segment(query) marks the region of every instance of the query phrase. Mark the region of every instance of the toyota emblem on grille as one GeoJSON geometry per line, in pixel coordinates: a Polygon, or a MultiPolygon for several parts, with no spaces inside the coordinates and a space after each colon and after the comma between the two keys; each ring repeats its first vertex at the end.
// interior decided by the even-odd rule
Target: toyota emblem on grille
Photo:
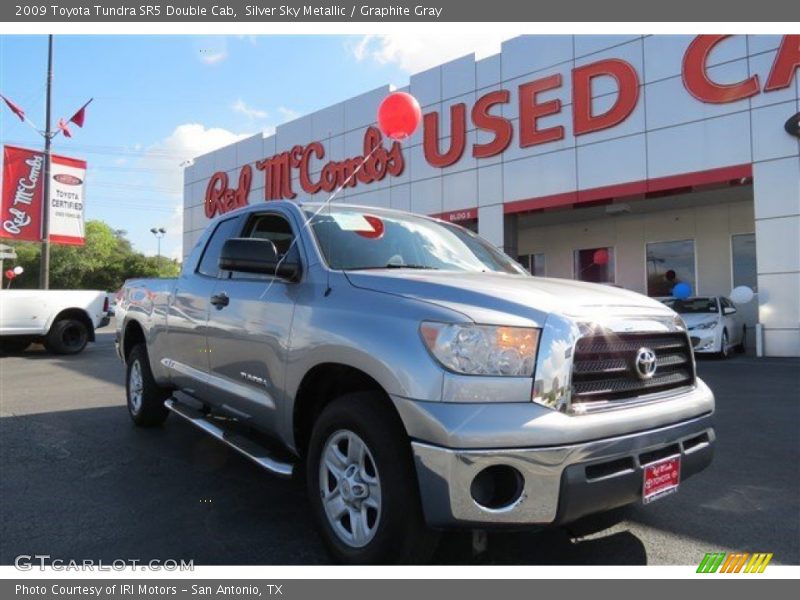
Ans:
{"type": "Polygon", "coordinates": [[[636,372],[640,379],[645,380],[651,379],[655,374],[657,366],[655,353],[652,349],[645,347],[641,347],[637,352],[635,360],[635,366],[636,372]]]}

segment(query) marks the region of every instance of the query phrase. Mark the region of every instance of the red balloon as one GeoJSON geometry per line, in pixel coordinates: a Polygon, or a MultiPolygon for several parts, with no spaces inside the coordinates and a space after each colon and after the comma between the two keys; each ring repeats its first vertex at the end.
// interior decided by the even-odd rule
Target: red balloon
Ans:
{"type": "Polygon", "coordinates": [[[402,140],[411,136],[418,127],[422,117],[420,105],[412,95],[404,92],[395,92],[388,95],[381,103],[378,109],[377,119],[381,131],[388,137],[395,140],[402,140]]]}
{"type": "Polygon", "coordinates": [[[7,269],[5,273],[6,278],[10,280],[14,279],[16,276],[16,275],[13,270],[14,269],[7,269]]]}
{"type": "Polygon", "coordinates": [[[599,265],[606,265],[609,260],[609,255],[607,249],[599,249],[594,252],[593,256],[593,260],[594,264],[599,265]]]}

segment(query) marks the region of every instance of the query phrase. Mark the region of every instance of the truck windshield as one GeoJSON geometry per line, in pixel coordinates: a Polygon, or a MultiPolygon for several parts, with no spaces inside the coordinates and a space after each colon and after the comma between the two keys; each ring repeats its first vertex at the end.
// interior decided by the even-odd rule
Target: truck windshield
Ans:
{"type": "Polygon", "coordinates": [[[489,271],[523,275],[529,275],[525,269],[470,231],[456,225],[408,215],[346,207],[324,208],[316,217],[313,210],[306,210],[307,218],[312,218],[311,227],[326,261],[331,268],[345,270],[390,269],[423,269],[469,271],[476,272],[489,271]]]}

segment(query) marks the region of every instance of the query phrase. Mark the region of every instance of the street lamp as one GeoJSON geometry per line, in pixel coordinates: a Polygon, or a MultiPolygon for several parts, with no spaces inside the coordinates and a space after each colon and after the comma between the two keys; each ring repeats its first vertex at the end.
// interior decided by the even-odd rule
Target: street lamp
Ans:
{"type": "Polygon", "coordinates": [[[166,230],[162,227],[154,227],[149,230],[156,237],[158,245],[157,255],[159,259],[161,256],[160,250],[161,240],[164,236],[166,234],[166,230]]]}

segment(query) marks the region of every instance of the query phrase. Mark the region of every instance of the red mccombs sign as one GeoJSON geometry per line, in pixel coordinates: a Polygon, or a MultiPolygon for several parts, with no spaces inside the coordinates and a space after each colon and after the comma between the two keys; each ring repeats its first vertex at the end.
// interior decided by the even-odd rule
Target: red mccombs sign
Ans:
{"type": "MultiPolygon", "coordinates": [[[[565,129],[562,125],[542,127],[539,120],[562,112],[562,99],[540,100],[540,93],[557,90],[563,86],[562,74],[553,74],[521,84],[518,89],[519,119],[516,132],[511,120],[494,113],[499,106],[510,102],[510,90],[503,89],[489,92],[478,98],[471,108],[461,102],[450,106],[450,131],[441,132],[439,111],[427,112],[423,118],[423,148],[426,161],[433,167],[444,168],[457,163],[467,150],[467,117],[479,129],[493,134],[489,142],[472,144],[469,150],[477,160],[502,154],[517,136],[518,147],[525,148],[564,139],[565,129]],[[440,146],[439,140],[442,135],[448,140],[445,148],[440,146]]],[[[381,131],[371,126],[365,131],[363,155],[344,160],[326,162],[317,176],[312,176],[312,160],[320,161],[325,158],[325,147],[317,141],[304,146],[298,145],[289,150],[257,162],[255,168],[265,171],[264,200],[291,199],[297,197],[293,185],[293,174],[305,193],[332,192],[368,157],[363,167],[348,185],[367,184],[401,174],[405,164],[400,143],[394,142],[389,150],[384,149],[381,131]],[[380,147],[370,156],[376,145],[380,147]]],[[[623,59],[603,59],[573,69],[571,73],[572,93],[572,130],[575,137],[614,127],[627,119],[638,105],[641,81],[635,67],[623,59]],[[600,77],[614,79],[618,92],[614,104],[602,113],[593,112],[592,101],[594,82],[600,77]]],[[[758,73],[737,83],[719,83],[708,72],[708,57],[712,50],[730,35],[700,35],[693,40],[685,52],[682,63],[682,79],[686,91],[701,102],[719,104],[733,102],[759,94],[790,87],[800,63],[800,35],[784,35],[763,87],[758,73]]],[[[252,173],[250,166],[245,164],[241,171],[237,189],[228,189],[228,176],[224,173],[216,173],[209,182],[206,194],[205,213],[209,218],[247,203],[252,173]]]]}
{"type": "Polygon", "coordinates": [[[42,233],[42,197],[45,161],[43,153],[5,145],[3,153],[3,185],[0,212],[0,237],[23,241],[40,241],[42,233]]]}

